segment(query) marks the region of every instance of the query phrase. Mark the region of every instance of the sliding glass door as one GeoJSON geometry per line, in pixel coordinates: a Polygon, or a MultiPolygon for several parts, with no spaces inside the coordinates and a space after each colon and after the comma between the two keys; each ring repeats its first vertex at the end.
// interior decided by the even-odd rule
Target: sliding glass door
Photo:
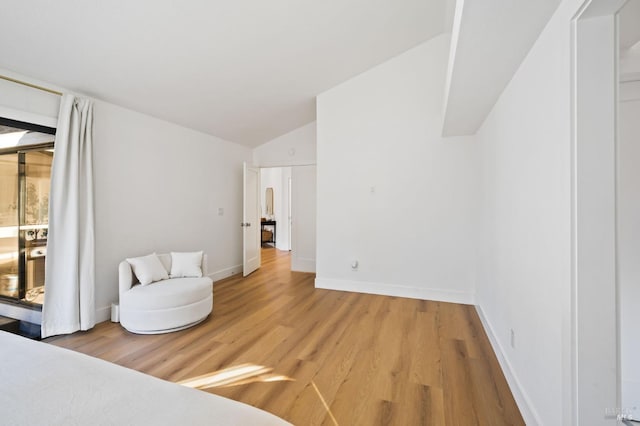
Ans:
{"type": "Polygon", "coordinates": [[[48,209],[50,186],[51,167],[53,156],[52,150],[39,150],[20,153],[24,171],[19,178],[24,182],[21,186],[21,194],[24,200],[24,217],[21,221],[20,228],[20,239],[24,238],[24,244],[25,252],[23,261],[24,265],[25,300],[37,304],[42,304],[44,296],[44,279],[46,248],[48,232],[48,209]]]}
{"type": "Polygon", "coordinates": [[[0,124],[0,298],[38,307],[42,305],[44,297],[44,277],[47,239],[48,235],[48,212],[51,168],[53,157],[53,135],[29,131],[0,124]]]}

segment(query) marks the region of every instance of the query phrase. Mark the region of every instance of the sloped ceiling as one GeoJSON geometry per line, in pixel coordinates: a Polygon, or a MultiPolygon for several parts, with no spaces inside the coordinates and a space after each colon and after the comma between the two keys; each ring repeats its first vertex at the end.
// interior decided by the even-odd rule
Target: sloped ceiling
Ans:
{"type": "Polygon", "coordinates": [[[454,136],[475,134],[533,45],[542,30],[559,4],[560,0],[515,1],[511,0],[458,0],[456,4],[449,64],[447,85],[445,95],[446,100],[444,109],[443,136],[454,136]]]}
{"type": "Polygon", "coordinates": [[[452,14],[449,0],[232,0],[152,0],[83,1],[79,0],[4,0],[0,16],[0,67],[235,142],[255,146],[315,120],[315,95],[446,30],[452,14]]]}

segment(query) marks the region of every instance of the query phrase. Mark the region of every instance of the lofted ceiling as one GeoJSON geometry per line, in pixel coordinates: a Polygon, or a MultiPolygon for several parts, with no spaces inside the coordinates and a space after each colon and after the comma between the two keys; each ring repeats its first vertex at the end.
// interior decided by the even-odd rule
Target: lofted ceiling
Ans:
{"type": "Polygon", "coordinates": [[[235,142],[253,147],[315,120],[315,96],[357,74],[449,29],[452,16],[452,0],[236,0],[232,1],[210,0],[120,0],[106,1],[58,0],[3,0],[0,18],[0,67],[235,142]]]}
{"type": "Polygon", "coordinates": [[[511,0],[457,0],[452,35],[452,47],[450,53],[443,126],[443,135],[448,136],[468,135],[475,134],[480,127],[531,48],[559,4],[560,0],[515,1],[511,0]]]}

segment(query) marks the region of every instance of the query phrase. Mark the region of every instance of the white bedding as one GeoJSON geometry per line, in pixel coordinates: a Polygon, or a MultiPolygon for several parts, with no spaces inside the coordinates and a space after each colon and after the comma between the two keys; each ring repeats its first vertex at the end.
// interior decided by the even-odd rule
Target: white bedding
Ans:
{"type": "Polygon", "coordinates": [[[239,402],[175,384],[95,358],[44,343],[38,342],[0,331],[0,424],[5,425],[233,425],[289,425],[285,421],[271,414],[239,402]]]}

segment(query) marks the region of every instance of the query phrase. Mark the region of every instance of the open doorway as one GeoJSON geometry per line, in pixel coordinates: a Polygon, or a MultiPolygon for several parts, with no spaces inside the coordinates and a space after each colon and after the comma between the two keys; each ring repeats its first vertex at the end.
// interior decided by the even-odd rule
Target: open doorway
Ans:
{"type": "Polygon", "coordinates": [[[278,250],[287,251],[291,250],[290,240],[291,230],[291,215],[290,217],[291,195],[289,189],[291,178],[291,167],[274,167],[260,169],[260,188],[259,192],[260,196],[261,228],[261,246],[263,249],[270,248],[274,248],[278,250]]]}
{"type": "Polygon", "coordinates": [[[302,272],[315,272],[316,244],[316,165],[307,165],[306,166],[272,167],[260,169],[260,183],[259,194],[260,204],[260,232],[261,250],[274,250],[290,252],[291,260],[291,270],[302,272]]]}
{"type": "MultiPolygon", "coordinates": [[[[624,120],[624,107],[621,103],[621,63],[617,60],[626,35],[620,33],[623,16],[619,12],[625,1],[586,0],[573,21],[573,64],[572,129],[573,133],[572,154],[573,165],[572,188],[573,235],[572,248],[572,376],[573,424],[610,424],[637,414],[635,403],[628,399],[631,395],[625,388],[625,332],[624,328],[626,299],[623,280],[631,264],[626,258],[634,252],[627,247],[629,233],[632,228],[627,220],[629,201],[639,196],[624,186],[629,170],[625,163],[632,161],[633,149],[621,137],[620,119],[624,120]]],[[[638,341],[637,323],[628,337],[638,341]]],[[[638,224],[637,216],[631,221],[638,224]]],[[[634,29],[639,28],[635,19],[634,29]]]]}

